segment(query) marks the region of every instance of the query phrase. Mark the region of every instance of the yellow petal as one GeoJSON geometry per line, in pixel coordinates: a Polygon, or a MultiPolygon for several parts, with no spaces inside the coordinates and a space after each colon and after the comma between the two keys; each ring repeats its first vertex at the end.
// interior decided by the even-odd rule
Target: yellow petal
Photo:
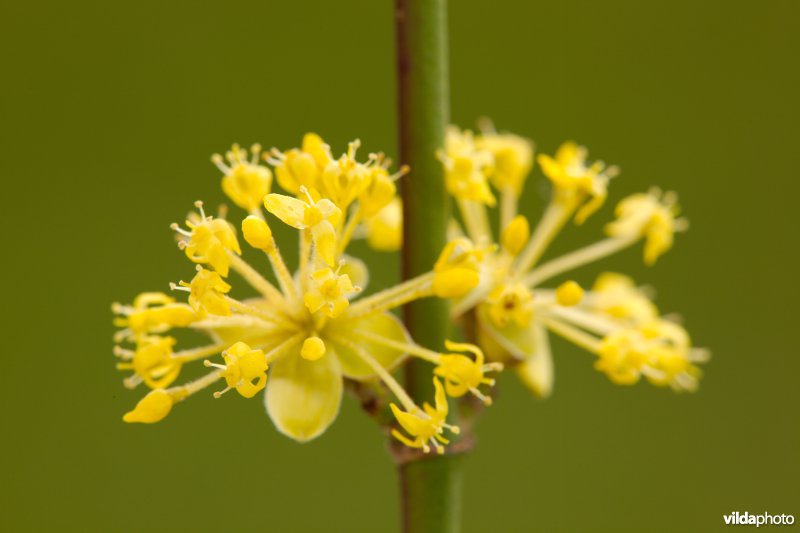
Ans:
{"type": "Polygon", "coordinates": [[[331,267],[335,266],[336,258],[336,234],[333,225],[326,219],[312,227],[312,234],[317,252],[326,264],[331,267]]]}
{"type": "Polygon", "coordinates": [[[267,412],[280,432],[298,441],[303,442],[313,439],[323,433],[336,417],[339,411],[343,389],[341,368],[337,357],[324,357],[316,361],[309,361],[301,357],[298,349],[273,364],[265,397],[267,412]]]}
{"type": "MultiPolygon", "coordinates": [[[[366,265],[362,260],[352,256],[344,255],[342,257],[344,263],[339,270],[340,275],[347,275],[351,281],[353,285],[359,287],[362,291],[367,288],[369,281],[369,271],[366,265]]],[[[359,293],[355,292],[346,296],[350,299],[359,293]]]]}
{"type": "Polygon", "coordinates": [[[273,193],[265,196],[264,201],[265,208],[271,213],[288,225],[298,229],[303,229],[306,227],[304,223],[304,215],[308,205],[303,201],[284,195],[273,193]]]}

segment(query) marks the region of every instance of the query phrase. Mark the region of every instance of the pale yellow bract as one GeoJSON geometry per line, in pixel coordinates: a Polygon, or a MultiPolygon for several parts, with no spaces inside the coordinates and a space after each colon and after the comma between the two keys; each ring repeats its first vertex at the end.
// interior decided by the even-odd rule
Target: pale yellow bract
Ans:
{"type": "Polygon", "coordinates": [[[547,331],[554,332],[597,355],[595,367],[616,384],[631,385],[643,376],[653,384],[679,390],[696,390],[701,372],[696,363],[707,361],[709,351],[692,347],[687,332],[678,324],[661,317],[649,297],[626,276],[611,273],[601,274],[590,290],[585,290],[574,280],[566,280],[554,289],[541,286],[545,282],[644,240],[644,262],[650,265],[673,245],[674,233],[688,228],[686,220],[678,218],[677,195],[655,189],[623,199],[616,208],[616,219],[605,227],[608,238],[545,262],[540,261],[551,242],[571,218],[580,225],[605,203],[609,181],[619,171],[600,162],[589,163],[587,149],[573,142],[565,142],[552,157],[540,154],[536,161],[552,186],[551,199],[533,230],[526,217],[518,213],[518,200],[533,163],[533,143],[514,135],[497,133],[487,122],[480,135],[450,127],[445,150],[438,155],[444,166],[446,185],[459,210],[460,222],[451,223],[452,242],[464,238],[485,252],[476,271],[480,277],[473,290],[454,298],[451,315],[456,319],[474,313],[478,340],[490,359],[513,365],[524,384],[540,397],[551,394],[555,373],[547,331]],[[488,209],[496,204],[496,195],[500,195],[498,247],[490,225],[488,209]]]}
{"type": "Polygon", "coordinates": [[[179,246],[197,267],[191,280],[171,284],[172,290],[187,293],[188,303],[179,303],[164,293],[141,293],[131,305],[114,304],[117,327],[115,354],[120,358],[119,369],[133,372],[123,381],[130,389],[142,384],[152,389],[123,419],[127,422],[155,423],[166,417],[178,402],[223,380],[225,386],[213,394],[218,399],[231,390],[248,399],[264,391],[266,410],[280,432],[303,442],[322,434],[338,415],[344,381],[381,381],[396,399],[391,405],[399,426],[393,433],[403,444],[442,454],[446,431],[457,434],[458,428],[447,423],[447,396],[460,397],[468,393],[490,404],[486,389],[495,383],[484,374],[502,369],[500,363],[485,363],[482,350],[470,344],[447,344],[446,349],[461,352],[445,354],[417,345],[391,310],[422,297],[458,297],[478,285],[481,265],[488,249],[476,246],[461,237],[448,244],[430,272],[364,298],[358,298],[368,278],[368,266],[345,252],[353,239],[363,238],[380,250],[395,250],[401,245],[402,213],[394,182],[409,169],[389,174],[390,162],[381,154],[370,154],[365,162],[357,161],[358,140],[350,144],[346,153],[336,159],[319,136],[307,133],[300,147],[283,152],[272,148],[263,159],[258,144],[248,151],[236,145],[224,156],[216,155],[211,159],[223,173],[222,190],[247,213],[240,225],[245,240],[272,268],[271,278],[243,258],[235,226],[221,217],[209,217],[200,201],[186,222],[186,230],[173,223],[179,246]],[[417,405],[390,373],[409,356],[430,362],[435,390],[434,405],[417,405]],[[299,264],[292,269],[284,260],[269,224],[278,221],[298,230],[299,264]],[[211,338],[209,344],[176,350],[176,339],[163,334],[179,327],[199,331],[211,338]],[[174,386],[184,365],[200,361],[212,371],[198,379],[174,386]],[[228,277],[231,270],[259,294],[246,300],[234,297],[234,284],[228,277]],[[287,194],[272,192],[272,174],[287,194]]]}

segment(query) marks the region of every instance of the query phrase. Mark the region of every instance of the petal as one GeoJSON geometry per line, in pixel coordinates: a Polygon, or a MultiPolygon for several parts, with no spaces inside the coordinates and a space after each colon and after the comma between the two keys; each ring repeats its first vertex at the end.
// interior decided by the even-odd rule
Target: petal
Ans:
{"type": "MultiPolygon", "coordinates": [[[[343,255],[342,257],[344,263],[339,271],[341,275],[347,275],[354,286],[360,287],[363,291],[368,286],[369,278],[369,272],[365,263],[361,260],[355,257],[347,255],[343,255]]],[[[348,299],[352,299],[360,293],[352,293],[347,295],[348,299]]]]}
{"type": "MultiPolygon", "coordinates": [[[[353,336],[351,331],[360,330],[398,342],[410,343],[410,337],[402,324],[393,314],[387,312],[378,314],[370,315],[360,319],[343,321],[339,324],[331,324],[335,329],[330,332],[331,336],[342,336],[350,339],[365,350],[385,368],[390,370],[398,365],[407,355],[392,348],[388,348],[368,340],[353,336]]],[[[333,348],[341,363],[342,371],[347,378],[363,381],[374,377],[375,373],[358,355],[349,348],[333,341],[333,348]]]]}
{"type": "Polygon", "coordinates": [[[265,398],[267,411],[273,422],[280,432],[298,441],[303,442],[313,439],[323,433],[336,417],[339,411],[343,386],[342,373],[338,359],[329,354],[316,361],[307,361],[300,356],[298,347],[295,351],[273,363],[265,398]]]}
{"type": "Polygon", "coordinates": [[[312,234],[316,248],[318,254],[328,266],[333,267],[336,263],[336,233],[332,224],[326,219],[312,227],[312,234]]]}
{"type": "Polygon", "coordinates": [[[265,196],[264,201],[265,208],[271,213],[287,224],[298,229],[305,229],[304,216],[308,204],[300,200],[284,195],[273,193],[265,196]]]}

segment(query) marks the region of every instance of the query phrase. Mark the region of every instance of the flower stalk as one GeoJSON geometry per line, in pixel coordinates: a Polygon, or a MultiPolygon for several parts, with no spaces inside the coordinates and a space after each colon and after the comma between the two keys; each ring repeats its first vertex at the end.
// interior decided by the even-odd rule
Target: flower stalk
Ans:
{"type": "MultiPolygon", "coordinates": [[[[435,154],[443,148],[446,127],[449,122],[449,98],[447,48],[446,0],[396,0],[396,20],[399,142],[401,162],[412,169],[410,175],[401,181],[404,206],[404,234],[403,275],[406,280],[427,272],[446,242],[446,230],[450,216],[442,166],[435,154]]],[[[403,531],[414,533],[434,532],[456,532],[460,529],[461,468],[462,456],[449,454],[433,457],[420,456],[399,463],[403,521],[403,531]]],[[[405,321],[410,334],[422,344],[441,345],[446,339],[450,321],[446,302],[439,299],[427,299],[406,306],[405,321]]],[[[419,399],[431,397],[432,389],[428,371],[415,360],[406,366],[406,386],[412,397],[419,399]]]]}

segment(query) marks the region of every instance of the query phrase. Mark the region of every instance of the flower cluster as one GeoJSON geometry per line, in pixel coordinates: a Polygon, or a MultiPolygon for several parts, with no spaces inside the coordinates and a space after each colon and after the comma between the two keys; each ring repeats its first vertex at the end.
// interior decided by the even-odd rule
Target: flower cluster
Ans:
{"type": "Polygon", "coordinates": [[[447,423],[448,398],[472,394],[489,404],[486,388],[494,384],[485,374],[502,369],[500,362],[485,363],[483,352],[474,345],[447,343],[446,354],[417,345],[391,310],[417,299],[428,297],[457,298],[477,286],[486,251],[462,237],[449,242],[430,272],[369,296],[358,298],[369,277],[365,263],[345,253],[353,238],[362,237],[380,251],[400,247],[401,219],[395,181],[408,170],[389,173],[390,162],[381,154],[370,154],[364,162],[357,159],[358,140],[350,144],[347,152],[336,159],[319,136],[307,133],[300,148],[263,154],[258,144],[247,150],[235,145],[225,156],[215,155],[211,160],[223,172],[222,189],[232,202],[248,213],[239,226],[248,246],[266,257],[273,275],[266,275],[243,258],[236,227],[223,217],[209,216],[199,201],[183,227],[173,224],[179,247],[196,267],[192,279],[171,284],[172,291],[187,294],[186,304],[164,293],[142,293],[129,305],[115,304],[118,368],[132,373],[123,381],[129,389],[143,384],[152,390],[123,419],[128,422],[154,423],[166,417],[176,403],[219,382],[223,383],[214,398],[233,390],[248,399],[264,391],[266,409],[279,431],[301,442],[319,436],[337,417],[345,380],[364,381],[380,380],[397,399],[390,405],[399,425],[392,433],[407,446],[442,452],[446,431],[457,434],[458,428],[447,423]],[[431,362],[435,392],[434,405],[418,406],[390,373],[409,356],[431,362]],[[275,240],[267,213],[298,232],[299,260],[296,269],[288,266],[275,240]],[[208,344],[180,349],[169,332],[180,327],[202,332],[210,339],[208,344]],[[201,361],[210,371],[198,379],[175,386],[184,365],[201,361]],[[232,272],[257,291],[257,297],[241,299],[232,296],[232,272]],[[273,176],[286,194],[273,192],[273,176]]]}
{"type": "Polygon", "coordinates": [[[480,135],[450,127],[444,149],[438,155],[444,166],[446,186],[458,206],[461,223],[453,221],[451,238],[467,238],[485,252],[478,269],[479,279],[474,289],[453,301],[452,312],[454,319],[474,312],[479,343],[490,359],[513,365],[522,381],[539,397],[551,394],[554,372],[548,332],[555,333],[596,354],[595,367],[615,383],[628,385],[638,382],[642,376],[655,385],[668,386],[676,390],[695,390],[701,373],[696,364],[708,360],[708,351],[692,347],[684,327],[661,316],[645,291],[624,275],[603,273],[588,291],[572,279],[549,289],[542,284],[576,268],[605,257],[644,240],[644,262],[651,265],[672,246],[674,234],[687,228],[687,222],[678,216],[677,195],[655,189],[623,199],[616,208],[615,220],[606,225],[607,238],[545,262],[540,262],[551,242],[571,218],[579,225],[600,208],[606,200],[609,181],[618,174],[617,168],[600,162],[589,163],[587,149],[572,142],[563,143],[554,156],[540,155],[535,159],[552,186],[551,198],[535,228],[518,211],[518,200],[534,162],[534,143],[513,134],[498,134],[489,124],[480,135]],[[499,195],[499,235],[495,239],[489,219],[489,208],[496,206],[499,195]]]}

